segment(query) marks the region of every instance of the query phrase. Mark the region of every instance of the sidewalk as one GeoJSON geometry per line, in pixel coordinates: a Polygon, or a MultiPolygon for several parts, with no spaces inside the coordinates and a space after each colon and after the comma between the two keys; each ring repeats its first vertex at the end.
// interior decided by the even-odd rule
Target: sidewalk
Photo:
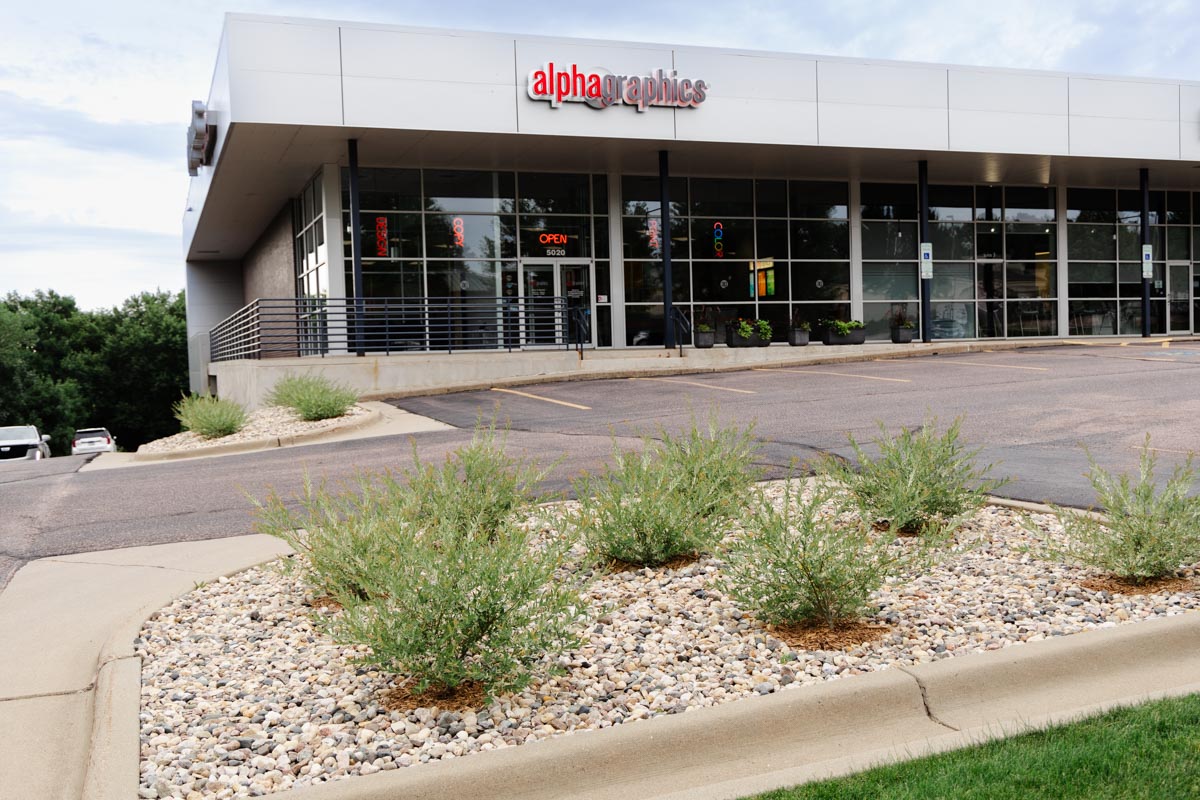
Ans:
{"type": "MultiPolygon", "coordinates": [[[[938,751],[1128,703],[1200,691],[1200,612],[1138,623],[906,668],[899,668],[599,731],[579,733],[535,744],[478,754],[452,762],[348,779],[279,795],[307,800],[578,798],[731,800],[756,792],[928,752],[938,751]]],[[[89,553],[34,561],[18,572],[0,598],[0,783],[5,797],[53,800],[131,800],[138,796],[140,662],[132,643],[145,618],[199,582],[213,580],[286,552],[283,543],[262,535],[89,553]]]]}

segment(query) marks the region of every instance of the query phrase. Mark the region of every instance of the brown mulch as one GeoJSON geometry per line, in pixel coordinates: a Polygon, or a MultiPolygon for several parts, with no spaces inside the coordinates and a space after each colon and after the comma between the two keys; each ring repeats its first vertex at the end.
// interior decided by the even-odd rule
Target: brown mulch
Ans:
{"type": "Polygon", "coordinates": [[[313,608],[321,610],[338,611],[342,610],[343,606],[339,602],[329,595],[326,595],[312,599],[309,605],[313,608]]]}
{"type": "Polygon", "coordinates": [[[857,646],[873,642],[886,636],[892,629],[888,626],[856,621],[841,623],[833,629],[820,624],[806,623],[766,627],[773,635],[793,648],[805,650],[849,650],[857,646]]]}
{"type": "Polygon", "coordinates": [[[407,712],[420,708],[437,708],[443,711],[473,711],[484,707],[486,696],[481,683],[470,681],[451,689],[433,690],[418,694],[408,686],[401,686],[384,691],[381,696],[382,704],[387,710],[407,712]]]}
{"type": "Polygon", "coordinates": [[[1174,592],[1193,591],[1199,588],[1196,582],[1188,578],[1173,576],[1168,576],[1146,580],[1140,584],[1124,578],[1107,575],[1085,579],[1079,583],[1082,587],[1091,591],[1138,595],[1152,594],[1162,592],[1174,592]]]}
{"type": "MultiPolygon", "coordinates": [[[[685,554],[677,556],[660,565],[650,568],[655,570],[678,569],[696,563],[701,557],[701,553],[685,554]]],[[[618,559],[610,559],[607,563],[608,570],[613,573],[629,571],[639,571],[648,568],[644,565],[628,562],[618,559]]]]}

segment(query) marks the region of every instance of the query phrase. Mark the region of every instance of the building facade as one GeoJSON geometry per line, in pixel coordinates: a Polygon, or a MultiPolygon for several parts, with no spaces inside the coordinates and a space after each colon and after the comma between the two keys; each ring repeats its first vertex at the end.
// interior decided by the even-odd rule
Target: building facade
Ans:
{"type": "Polygon", "coordinates": [[[210,360],[380,352],[510,351],[567,345],[601,348],[661,347],[705,324],[724,342],[727,323],[740,318],[767,319],[780,343],[793,323],[861,319],[870,338],[886,338],[897,319],[914,319],[926,340],[1188,334],[1200,325],[1200,83],[880,61],[228,15],[208,100],[195,106],[189,158],[193,175],[184,222],[192,388],[209,388],[210,360]]]}

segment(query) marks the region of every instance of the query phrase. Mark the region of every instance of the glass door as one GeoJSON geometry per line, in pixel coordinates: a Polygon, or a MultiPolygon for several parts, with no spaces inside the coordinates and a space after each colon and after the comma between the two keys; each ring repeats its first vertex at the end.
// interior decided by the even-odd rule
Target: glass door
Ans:
{"type": "Polygon", "coordinates": [[[1168,265],[1167,274],[1168,322],[1168,333],[1183,333],[1190,332],[1192,328],[1191,319],[1191,278],[1190,273],[1191,265],[1187,263],[1173,263],[1168,265]]]}
{"type": "Polygon", "coordinates": [[[581,335],[584,345],[593,345],[592,326],[591,262],[557,262],[561,295],[566,297],[568,342],[572,344],[578,341],[581,335]]]}
{"type": "Polygon", "coordinates": [[[560,344],[558,311],[554,299],[559,296],[556,264],[552,261],[524,261],[521,265],[521,295],[523,302],[523,344],[527,346],[549,346],[560,344]]]}
{"type": "Polygon", "coordinates": [[[593,316],[592,265],[590,261],[574,261],[551,259],[526,259],[521,262],[519,282],[523,304],[522,337],[524,346],[548,346],[573,344],[580,332],[579,327],[583,324],[582,334],[585,346],[594,345],[591,321],[593,316]],[[556,298],[566,298],[565,318],[563,309],[555,303],[556,298]],[[567,338],[563,340],[564,330],[567,338]]]}
{"type": "Polygon", "coordinates": [[[1193,332],[1200,332],[1200,264],[1193,265],[1192,284],[1193,312],[1193,332]]]}

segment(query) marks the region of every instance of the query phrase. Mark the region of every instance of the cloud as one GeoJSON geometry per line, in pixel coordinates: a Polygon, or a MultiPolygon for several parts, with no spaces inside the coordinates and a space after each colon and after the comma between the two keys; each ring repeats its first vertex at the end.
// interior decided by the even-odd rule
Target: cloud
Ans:
{"type": "Polygon", "coordinates": [[[0,130],[6,140],[37,140],[54,142],[73,149],[99,153],[118,152],[150,159],[173,159],[182,165],[184,156],[185,131],[183,122],[174,125],[141,123],[118,123],[101,121],[79,111],[50,105],[39,101],[20,97],[12,92],[0,91],[0,130]]]}
{"type": "Polygon", "coordinates": [[[183,288],[184,278],[180,235],[141,230],[136,228],[107,227],[54,220],[0,206],[0,274],[4,275],[1,291],[27,295],[38,289],[52,289],[61,294],[75,297],[81,308],[94,309],[116,306],[129,296],[156,288],[178,290],[183,288]]]}

